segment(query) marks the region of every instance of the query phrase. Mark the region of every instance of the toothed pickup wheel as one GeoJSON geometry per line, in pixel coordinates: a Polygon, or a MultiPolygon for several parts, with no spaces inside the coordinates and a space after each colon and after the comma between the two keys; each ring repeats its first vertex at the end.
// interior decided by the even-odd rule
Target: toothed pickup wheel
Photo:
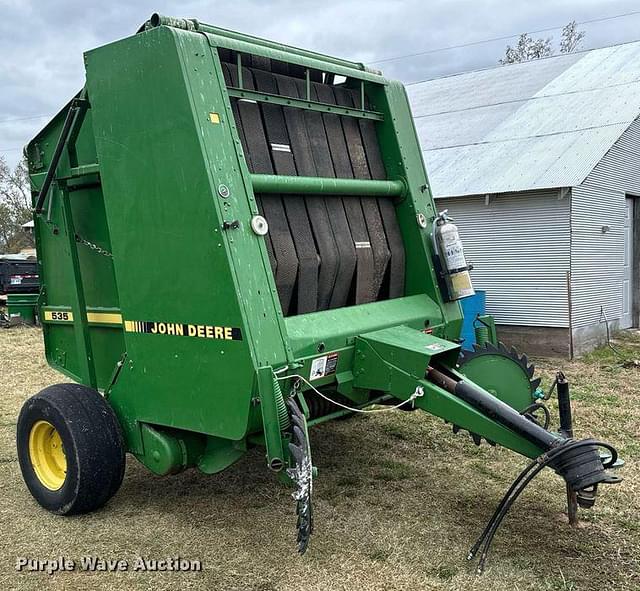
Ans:
{"type": "MultiPolygon", "coordinates": [[[[520,354],[515,347],[508,348],[502,343],[495,345],[488,343],[484,345],[474,345],[474,351],[462,351],[458,363],[458,371],[468,379],[509,405],[519,412],[524,412],[534,401],[534,393],[541,383],[541,378],[534,378],[535,368],[525,354],[520,354]]],[[[472,438],[476,444],[480,444],[480,438],[477,434],[471,433],[472,438]]],[[[454,434],[460,430],[460,426],[453,425],[454,434]]]]}
{"type": "Polygon", "coordinates": [[[294,398],[289,398],[286,403],[290,414],[292,435],[289,447],[295,465],[287,470],[287,473],[296,485],[296,490],[292,495],[296,502],[297,524],[297,546],[299,554],[304,554],[308,548],[310,537],[313,532],[313,509],[312,505],[313,469],[306,420],[294,398]]]}

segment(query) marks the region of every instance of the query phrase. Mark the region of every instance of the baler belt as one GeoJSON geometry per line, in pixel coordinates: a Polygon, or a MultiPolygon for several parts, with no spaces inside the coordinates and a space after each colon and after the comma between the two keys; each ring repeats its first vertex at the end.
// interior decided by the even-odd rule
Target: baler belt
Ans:
{"type": "MultiPolygon", "coordinates": [[[[318,294],[318,279],[319,261],[304,199],[298,195],[283,195],[282,200],[286,211],[287,219],[298,257],[297,289],[294,294],[293,305],[293,312],[299,314],[311,312],[317,310],[318,294]]],[[[296,175],[297,173],[283,110],[279,105],[262,103],[261,107],[266,134],[271,146],[271,155],[276,174],[285,175],[296,175]]],[[[255,87],[258,91],[273,94],[279,94],[274,74],[260,69],[253,69],[255,87]]]]}
{"type": "MultiPolygon", "coordinates": [[[[379,198],[378,203],[391,256],[387,270],[387,274],[381,295],[390,298],[400,297],[404,294],[405,258],[404,245],[395,209],[391,198],[379,198]]],[[[375,129],[375,122],[368,120],[359,120],[360,130],[369,167],[371,178],[378,180],[383,180],[387,178],[375,129]]],[[[351,90],[352,99],[355,105],[360,99],[355,96],[355,91],[351,90]]],[[[370,108],[368,103],[365,99],[365,108],[370,108]]]]}
{"type": "MultiPolygon", "coordinates": [[[[305,197],[305,201],[309,219],[320,259],[320,266],[318,274],[318,294],[316,310],[325,310],[329,308],[331,297],[334,287],[339,263],[337,246],[326,205],[326,200],[324,196],[311,195],[305,197]]],[[[311,148],[311,143],[303,112],[298,109],[284,107],[283,110],[298,174],[304,176],[318,176],[311,148]]],[[[275,75],[279,93],[285,96],[298,97],[298,92],[295,80],[289,76],[275,75]]]]}
{"type": "MultiPolygon", "coordinates": [[[[276,263],[273,267],[277,289],[284,315],[288,314],[296,280],[298,264],[294,243],[288,226],[281,195],[269,194],[261,197],[264,216],[268,220],[273,248],[273,253],[276,263]]],[[[274,174],[269,148],[263,126],[261,113],[258,105],[251,101],[239,100],[238,108],[247,144],[247,149],[251,156],[252,172],[262,174],[274,174]]],[[[250,90],[254,89],[253,75],[249,69],[243,68],[243,86],[250,90]]],[[[233,73],[233,67],[229,68],[233,73]]]]}
{"type": "MultiPolygon", "coordinates": [[[[238,99],[232,98],[231,105],[236,126],[248,167],[251,172],[255,172],[251,153],[248,147],[241,116],[240,117],[238,99]]],[[[233,68],[228,64],[223,62],[222,66],[225,82],[229,86],[233,86],[237,85],[237,70],[233,68]]],[[[277,261],[274,254],[272,241],[269,232],[265,236],[267,249],[269,258],[274,275],[276,275],[277,261]]],[[[264,215],[264,209],[261,196],[257,195],[255,196],[258,208],[261,214],[264,215]]]]}
{"type": "MultiPolygon", "coordinates": [[[[329,303],[331,309],[347,306],[356,266],[356,250],[347,218],[342,196],[327,196],[325,201],[338,253],[338,267],[329,303]]],[[[310,148],[317,173],[321,177],[336,177],[322,115],[313,111],[305,111],[304,115],[310,142],[310,148]]],[[[303,96],[306,91],[306,83],[302,80],[295,80],[299,96],[303,96]]],[[[312,83],[310,90],[312,100],[318,100],[315,87],[312,83]]]]}
{"type": "MultiPolygon", "coordinates": [[[[343,201],[352,237],[356,251],[356,271],[354,292],[355,296],[355,305],[375,301],[377,293],[375,288],[374,265],[373,254],[360,199],[353,197],[346,197],[343,201]]],[[[323,119],[335,172],[338,178],[353,178],[353,173],[343,130],[340,119],[337,115],[323,113],[323,119]]],[[[313,86],[317,92],[319,101],[329,104],[335,104],[335,98],[331,87],[314,82],[313,86]]]]}
{"type": "MultiPolygon", "coordinates": [[[[255,195],[260,209],[267,219],[270,229],[266,237],[271,262],[284,314],[291,315],[397,297],[404,294],[405,252],[394,205],[390,198],[313,195],[263,195],[255,195]]],[[[249,168],[253,173],[366,179],[386,179],[374,122],[245,99],[232,98],[231,103],[249,168]]],[[[264,60],[242,68],[243,88],[265,93],[296,98],[309,98],[313,101],[353,108],[359,106],[361,99],[354,90],[313,81],[309,85],[285,64],[264,60]]],[[[222,63],[227,85],[239,87],[236,64],[222,63]]]]}
{"type": "Polygon", "coordinates": [[[271,58],[260,56],[253,54],[242,56],[246,63],[245,66],[250,66],[252,70],[258,69],[270,71],[272,62],[271,58]]]}
{"type": "MultiPolygon", "coordinates": [[[[391,257],[378,204],[378,200],[374,197],[361,197],[360,199],[370,239],[374,265],[373,291],[375,300],[377,299],[384,279],[389,261],[391,257]]],[[[347,142],[349,156],[355,178],[362,179],[370,179],[371,175],[368,166],[366,154],[357,120],[349,117],[341,117],[343,129],[347,142]]],[[[352,107],[356,106],[349,90],[337,87],[333,89],[337,104],[341,106],[352,107]]]]}

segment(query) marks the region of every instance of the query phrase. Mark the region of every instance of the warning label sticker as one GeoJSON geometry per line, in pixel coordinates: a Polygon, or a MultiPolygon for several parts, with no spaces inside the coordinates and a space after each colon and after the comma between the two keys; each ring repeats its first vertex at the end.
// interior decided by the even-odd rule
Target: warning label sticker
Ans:
{"type": "Polygon", "coordinates": [[[336,352],[317,358],[312,361],[310,375],[310,380],[316,380],[336,373],[339,353],[336,352]]]}

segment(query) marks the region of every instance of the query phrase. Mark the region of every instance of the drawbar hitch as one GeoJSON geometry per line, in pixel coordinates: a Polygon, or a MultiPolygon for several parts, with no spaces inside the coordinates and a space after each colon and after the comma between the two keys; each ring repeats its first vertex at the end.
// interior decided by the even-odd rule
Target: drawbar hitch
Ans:
{"type": "Polygon", "coordinates": [[[612,484],[620,482],[620,478],[605,471],[617,461],[618,455],[616,449],[607,443],[593,439],[576,440],[572,438],[572,424],[568,381],[560,371],[555,382],[558,392],[560,412],[560,434],[553,434],[500,400],[442,367],[429,366],[426,373],[426,379],[462,400],[491,419],[515,432],[541,449],[543,453],[530,463],[516,479],[502,499],[481,535],[469,552],[468,559],[473,559],[482,547],[477,573],[482,574],[493,538],[504,517],[517,498],[536,475],[546,466],[553,468],[566,482],[569,507],[569,520],[576,519],[577,506],[590,509],[595,502],[598,484],[612,484]],[[597,448],[604,448],[612,454],[603,461],[597,448]]]}

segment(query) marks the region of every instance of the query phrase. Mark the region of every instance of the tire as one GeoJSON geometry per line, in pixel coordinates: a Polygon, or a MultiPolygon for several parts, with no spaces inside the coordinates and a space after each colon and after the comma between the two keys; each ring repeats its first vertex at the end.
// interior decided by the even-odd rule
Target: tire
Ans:
{"type": "Polygon", "coordinates": [[[116,415],[105,399],[94,389],[76,384],[60,384],[48,387],[26,401],[19,415],[17,426],[17,453],[22,475],[31,494],[42,507],[56,514],[67,515],[86,513],[102,507],[117,491],[122,483],[125,467],[125,450],[124,441],[116,415]]]}

